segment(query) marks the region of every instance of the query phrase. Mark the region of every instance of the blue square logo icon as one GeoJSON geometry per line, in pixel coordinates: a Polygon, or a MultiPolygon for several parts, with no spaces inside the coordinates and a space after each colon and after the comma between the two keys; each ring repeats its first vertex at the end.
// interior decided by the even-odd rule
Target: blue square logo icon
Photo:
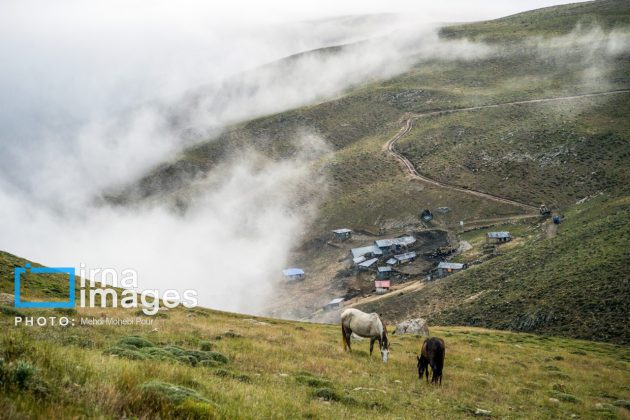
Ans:
{"type": "Polygon", "coordinates": [[[32,268],[28,263],[23,267],[16,267],[14,273],[14,284],[15,308],[75,308],[75,269],[72,267],[50,267],[32,268]],[[35,274],[68,274],[69,290],[69,297],[68,301],[21,302],[21,276],[28,272],[35,274]]]}

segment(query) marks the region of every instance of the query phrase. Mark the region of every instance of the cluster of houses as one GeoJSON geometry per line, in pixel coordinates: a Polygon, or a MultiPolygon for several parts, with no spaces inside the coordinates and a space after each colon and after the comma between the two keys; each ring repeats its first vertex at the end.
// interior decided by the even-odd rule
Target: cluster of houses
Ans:
{"type": "MultiPolygon", "coordinates": [[[[387,293],[391,287],[391,276],[394,271],[392,267],[413,261],[417,256],[416,252],[409,249],[416,243],[416,238],[410,235],[404,235],[396,238],[375,240],[371,245],[350,249],[353,266],[362,271],[373,271],[377,274],[374,283],[376,294],[387,293]],[[384,264],[379,264],[379,261],[384,261],[384,264]]],[[[440,262],[436,269],[436,277],[443,277],[456,273],[467,268],[466,263],[440,262]]],[[[490,232],[486,234],[486,244],[500,244],[513,240],[510,232],[500,231],[502,232],[490,232]]],[[[283,274],[288,281],[299,281],[304,279],[305,274],[303,270],[298,268],[288,268],[283,270],[283,274]]],[[[353,230],[344,228],[333,230],[333,239],[340,241],[344,241],[352,237],[353,230]]],[[[332,300],[323,306],[324,310],[333,310],[343,306],[344,298],[340,297],[332,300]]]]}
{"type": "Polygon", "coordinates": [[[413,236],[405,235],[397,238],[376,240],[373,244],[367,246],[350,249],[353,264],[358,270],[365,271],[376,269],[376,279],[374,284],[377,294],[385,293],[390,290],[391,284],[390,278],[393,271],[392,267],[412,261],[417,257],[416,251],[409,251],[409,248],[417,242],[413,236]],[[377,263],[384,260],[384,264],[380,265],[377,263]]]}

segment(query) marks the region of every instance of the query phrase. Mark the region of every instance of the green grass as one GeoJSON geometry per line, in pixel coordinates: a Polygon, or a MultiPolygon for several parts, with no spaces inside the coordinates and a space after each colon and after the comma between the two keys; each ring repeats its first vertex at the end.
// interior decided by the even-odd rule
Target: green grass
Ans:
{"type": "MultiPolygon", "coordinates": [[[[0,409],[4,416],[45,418],[90,417],[115,418],[121,417],[252,418],[304,417],[315,418],[412,418],[451,418],[472,415],[478,407],[497,417],[556,418],[578,413],[587,418],[599,417],[602,410],[620,417],[629,416],[624,404],[630,397],[626,384],[630,379],[628,348],[608,344],[461,327],[432,327],[432,334],[444,338],[448,348],[442,388],[428,385],[418,379],[415,357],[421,346],[421,338],[413,336],[393,336],[390,360],[385,366],[376,356],[370,360],[367,341],[355,342],[353,354],[344,353],[338,326],[302,323],[265,319],[266,324],[253,324],[240,316],[196,308],[197,317],[190,310],[172,309],[170,319],[157,319],[152,326],[129,325],[57,328],[53,327],[14,327],[12,317],[0,315],[0,379],[0,409]],[[106,352],[113,346],[132,343],[142,349],[173,346],[194,351],[204,341],[212,343],[214,349],[230,358],[222,366],[181,363],[157,359],[131,359],[106,352]],[[227,329],[236,333],[225,336],[227,329]]],[[[132,312],[119,309],[80,310],[78,316],[134,317],[132,312]]]]}

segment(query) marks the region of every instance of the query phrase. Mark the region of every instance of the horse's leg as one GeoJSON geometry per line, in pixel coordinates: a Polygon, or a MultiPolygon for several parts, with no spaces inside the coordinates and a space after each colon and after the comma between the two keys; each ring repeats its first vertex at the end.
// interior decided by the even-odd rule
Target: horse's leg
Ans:
{"type": "Polygon", "coordinates": [[[350,352],[352,351],[351,348],[351,341],[352,329],[351,331],[348,327],[346,330],[346,335],[345,337],[348,348],[350,352]]]}
{"type": "Polygon", "coordinates": [[[370,358],[372,355],[374,343],[376,339],[375,338],[371,338],[370,341],[370,358]]]}
{"type": "Polygon", "coordinates": [[[344,351],[347,351],[348,350],[347,346],[346,335],[345,328],[342,323],[341,327],[342,333],[342,339],[343,343],[344,351]]]}

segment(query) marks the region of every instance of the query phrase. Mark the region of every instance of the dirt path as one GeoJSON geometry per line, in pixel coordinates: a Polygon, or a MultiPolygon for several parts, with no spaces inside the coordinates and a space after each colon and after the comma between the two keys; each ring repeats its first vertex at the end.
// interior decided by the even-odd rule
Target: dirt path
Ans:
{"type": "Polygon", "coordinates": [[[426,286],[426,283],[423,281],[412,281],[414,282],[409,282],[398,285],[394,285],[391,290],[387,293],[378,295],[374,295],[367,297],[361,297],[355,298],[346,303],[346,307],[355,307],[355,305],[364,304],[369,302],[373,302],[385,298],[389,297],[392,295],[396,295],[401,292],[404,293],[415,291],[420,289],[426,286]]]}
{"type": "MultiPolygon", "coordinates": [[[[473,107],[449,109],[422,113],[409,113],[404,115],[402,119],[402,128],[390,139],[385,144],[382,148],[388,152],[404,166],[411,177],[433,185],[475,196],[506,204],[513,205],[538,214],[538,207],[510,199],[479,191],[460,187],[450,184],[438,181],[423,175],[419,174],[409,159],[395,150],[395,145],[397,141],[408,133],[413,126],[414,121],[420,118],[450,114],[458,112],[463,112],[525,104],[540,103],[574,99],[588,97],[603,96],[630,92],[630,89],[624,89],[605,92],[550,98],[535,99],[502,103],[473,107]]],[[[525,216],[526,217],[533,217],[533,214],[525,216]]],[[[505,218],[514,218],[514,216],[505,218]]]]}

